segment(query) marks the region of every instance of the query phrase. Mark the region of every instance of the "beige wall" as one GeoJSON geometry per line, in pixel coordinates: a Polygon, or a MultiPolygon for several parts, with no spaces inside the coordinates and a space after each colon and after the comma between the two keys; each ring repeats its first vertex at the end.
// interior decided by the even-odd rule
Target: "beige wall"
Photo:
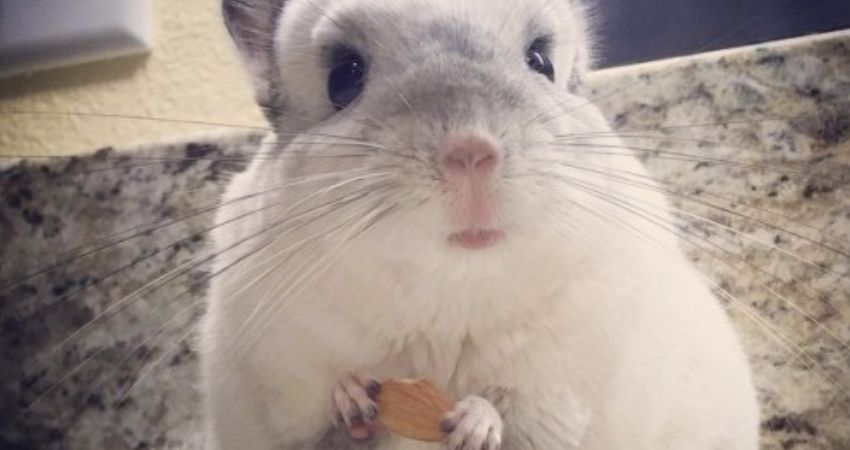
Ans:
{"type": "MultiPolygon", "coordinates": [[[[147,55],[105,61],[0,80],[0,111],[94,112],[98,113],[158,117],[247,125],[263,125],[261,114],[253,103],[249,84],[240,67],[219,17],[219,0],[155,0],[155,39],[153,51],[147,55]]],[[[12,115],[0,112],[0,154],[63,154],[93,150],[107,145],[122,146],[189,135],[213,129],[206,126],[126,119],[74,116],[12,115]]]]}

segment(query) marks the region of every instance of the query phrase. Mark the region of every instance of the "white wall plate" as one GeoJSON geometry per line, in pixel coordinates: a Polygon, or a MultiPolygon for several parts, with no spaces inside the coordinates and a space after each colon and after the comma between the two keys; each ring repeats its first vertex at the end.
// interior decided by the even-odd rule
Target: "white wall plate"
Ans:
{"type": "Polygon", "coordinates": [[[144,52],[150,49],[153,32],[153,0],[0,0],[0,77],[144,52]]]}

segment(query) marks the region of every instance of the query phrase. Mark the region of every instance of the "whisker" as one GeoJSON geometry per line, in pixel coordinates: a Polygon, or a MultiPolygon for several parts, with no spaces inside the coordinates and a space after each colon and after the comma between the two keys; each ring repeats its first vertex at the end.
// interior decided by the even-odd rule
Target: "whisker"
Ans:
{"type": "Polygon", "coordinates": [[[846,394],[848,390],[842,383],[826,372],[824,366],[806,352],[797,344],[783,333],[774,325],[765,319],[753,308],[730,294],[716,283],[713,283],[713,288],[725,298],[730,301],[730,305],[745,314],[747,318],[756,324],[761,332],[766,334],[780,344],[781,348],[793,356],[796,360],[801,362],[808,370],[814,373],[823,382],[838,389],[846,394]]]}
{"type": "MultiPolygon", "coordinates": [[[[139,293],[147,287],[148,291],[143,294],[147,295],[160,288],[167,283],[215,258],[219,257],[235,248],[283,225],[300,218],[306,213],[315,211],[322,207],[327,210],[320,217],[346,202],[340,203],[340,198],[325,204],[295,216],[285,216],[281,219],[227,247],[202,258],[190,261],[191,267],[182,271],[176,276],[172,276],[152,289],[149,284],[126,297],[102,313],[79,330],[49,351],[48,355],[82,334],[86,329],[90,329],[96,321],[102,320],[116,305],[121,306],[133,297],[140,298],[139,293]]],[[[63,383],[94,359],[100,352],[88,357],[26,407],[19,417],[33,408],[63,383]]],[[[266,240],[258,246],[209,276],[207,280],[224,272],[231,269],[276,242],[279,235],[266,240]]],[[[352,197],[353,201],[363,197],[359,194],[352,197]]],[[[183,295],[191,292],[191,287],[184,290],[183,295]]],[[[367,186],[363,191],[369,193],[371,186],[367,186]]],[[[37,363],[45,361],[45,357],[37,359],[37,363]]],[[[172,299],[172,303],[177,299],[172,299]]]]}
{"type": "MultiPolygon", "coordinates": [[[[63,253],[75,252],[79,249],[94,245],[98,247],[48,265],[27,274],[16,281],[0,285],[0,293],[7,292],[11,289],[62,266],[97,253],[104,250],[124,243],[147,234],[207,213],[215,211],[223,207],[231,205],[247,200],[260,197],[292,187],[341,177],[352,176],[365,172],[361,169],[318,175],[300,178],[291,181],[265,190],[245,195],[226,201],[191,210],[186,214],[174,219],[151,222],[120,231],[111,235],[77,247],[63,253]],[[98,243],[108,239],[113,239],[104,244],[98,243]],[[128,236],[118,237],[127,233],[132,233],[128,236]]],[[[183,241],[177,241],[163,248],[167,248],[183,241]]]]}
{"type": "MultiPolygon", "coordinates": [[[[746,147],[710,139],[687,136],[679,136],[668,133],[663,133],[659,129],[657,134],[648,134],[647,132],[656,130],[634,131],[606,131],[587,132],[560,134],[553,135],[557,142],[584,142],[588,140],[602,140],[601,144],[605,144],[606,139],[613,140],[614,144],[618,144],[625,140],[627,144],[632,140],[641,140],[660,141],[660,143],[676,143],[693,144],[700,148],[719,148],[727,150],[740,151],[748,152],[754,149],[751,147],[746,147]]],[[[692,156],[697,157],[703,155],[690,153],[686,156],[692,156]]],[[[753,163],[757,161],[746,161],[753,163]]]]}
{"type": "MultiPolygon", "coordinates": [[[[637,173],[621,169],[612,170],[612,168],[589,164],[582,164],[583,167],[592,168],[607,173],[615,172],[626,175],[630,177],[643,180],[648,182],[650,186],[655,186],[653,183],[662,185],[668,188],[664,191],[658,191],[670,196],[687,201],[692,201],[692,197],[685,194],[679,193],[673,194],[677,186],[673,183],[669,181],[658,180],[653,176],[641,173],[637,173]]],[[[808,230],[813,233],[822,234],[823,230],[801,221],[789,217],[776,211],[758,206],[747,204],[747,208],[770,217],[808,230]]],[[[740,198],[734,199],[711,192],[700,188],[699,195],[726,202],[732,206],[740,202],[740,198]]],[[[549,164],[554,164],[561,165],[564,161],[556,160],[541,160],[537,160],[549,164]]],[[[830,239],[822,238],[817,245],[819,245],[823,242],[829,242],[830,239]]],[[[826,270],[823,266],[815,265],[818,270],[822,271],[826,270]]],[[[639,185],[638,187],[647,187],[647,185],[639,185]]]]}
{"type": "MultiPolygon", "coordinates": [[[[657,192],[663,192],[661,189],[656,186],[635,182],[626,178],[621,177],[602,171],[604,172],[594,172],[602,175],[607,179],[627,185],[657,192]]],[[[820,265],[812,263],[811,267],[823,273],[834,276],[839,280],[843,275],[834,272],[820,265]]],[[[835,305],[830,302],[826,302],[829,308],[841,316],[846,317],[845,312],[841,310],[835,305]]],[[[787,301],[797,312],[803,311],[787,298],[776,293],[776,296],[782,300],[787,301]]],[[[587,167],[564,163],[563,165],[570,167],[577,170],[588,170],[593,172],[594,170],[587,167]]],[[[765,271],[763,269],[750,265],[753,268],[758,272],[767,275],[775,279],[779,279],[776,275],[765,271]]],[[[802,315],[814,323],[819,327],[826,329],[821,323],[808,314],[804,313],[802,315]]],[[[738,236],[747,240],[748,236],[738,232],[731,228],[727,229],[734,231],[738,236]]],[[[848,344],[839,338],[838,342],[842,345],[843,348],[847,348],[848,344]]],[[[772,293],[776,292],[762,283],[763,288],[772,293]]],[[[695,201],[687,196],[681,196],[684,200],[695,201]]],[[[802,260],[791,253],[784,252],[798,260],[802,260]]],[[[745,216],[740,216],[745,220],[752,220],[752,218],[745,216]]],[[[827,331],[832,336],[838,338],[832,331],[827,331]]],[[[551,177],[556,176],[552,174],[547,175],[551,177]]],[[[676,196],[672,194],[664,192],[665,194],[676,196]]],[[[728,253],[728,250],[723,249],[721,250],[728,253]]],[[[715,222],[708,220],[709,224],[715,222]]],[[[704,221],[709,219],[702,218],[704,221]]],[[[810,292],[810,296],[814,298],[810,292]]]]}
{"type": "MultiPolygon", "coordinates": [[[[669,207],[672,211],[690,217],[695,220],[730,231],[744,240],[762,245],[773,251],[778,250],[795,259],[816,269],[821,269],[821,267],[785,250],[751,237],[733,228],[693,213],[674,207],[669,207]]],[[[758,282],[760,287],[789,306],[831,338],[845,351],[850,347],[850,343],[839,336],[790,299],[771,288],[767,284],[758,282]]],[[[641,209],[646,212],[648,208],[658,210],[660,214],[665,213],[658,206],[637,197],[620,192],[615,194],[604,192],[603,187],[597,184],[581,181],[573,181],[577,185],[584,186],[596,194],[605,195],[612,199],[616,199],[632,207],[634,202],[645,205],[641,209]]],[[[780,279],[777,275],[746,261],[741,258],[734,258],[739,262],[745,263],[748,268],[773,279],[780,279]]],[[[704,238],[699,238],[704,242],[731,257],[735,256],[732,252],[704,238]]],[[[840,310],[835,309],[837,313],[844,315],[840,310]]],[[[653,215],[653,217],[660,219],[660,215],[653,215]]],[[[810,299],[815,297],[809,292],[810,299]]]]}
{"type": "Polygon", "coordinates": [[[645,132],[658,131],[672,131],[688,129],[722,128],[726,128],[732,125],[752,125],[777,122],[787,123],[795,117],[776,115],[772,115],[754,119],[743,119],[727,120],[711,122],[688,123],[668,124],[660,124],[654,127],[640,128],[619,128],[612,130],[601,130],[597,132],[584,132],[576,135],[592,136],[596,135],[601,136],[613,136],[617,133],[645,132]]]}
{"type": "MultiPolygon", "coordinates": [[[[324,238],[346,225],[345,222],[330,230],[323,230],[313,236],[306,238],[291,246],[274,254],[262,261],[255,263],[255,268],[264,264],[270,261],[275,261],[285,254],[289,256],[261,274],[245,283],[232,295],[235,296],[254,285],[270,274],[288,259],[293,256],[295,252],[299,251],[315,240],[320,238],[324,238]]],[[[347,198],[339,199],[330,202],[330,207],[321,217],[340,208],[351,205],[360,200],[374,194],[376,189],[374,184],[365,188],[361,191],[350,194],[347,198]]],[[[260,300],[257,306],[243,325],[248,323],[253,315],[258,312],[259,306],[264,300],[260,300]]],[[[310,220],[289,231],[294,231],[315,221],[316,217],[310,220]]],[[[236,335],[241,334],[238,331],[236,335]]]]}
{"type": "MultiPolygon", "coordinates": [[[[154,292],[174,280],[196,268],[253,239],[316,212],[328,211],[340,205],[340,198],[336,200],[323,204],[294,216],[286,216],[257,232],[205,257],[194,259],[145,284],[109,307],[51,349],[44,355],[35,361],[41,362],[61,348],[84,334],[105,318],[111,317],[128,305],[154,292]]],[[[251,215],[276,207],[286,201],[281,201],[240,215],[215,225],[209,229],[219,228],[235,222],[251,215]]],[[[367,187],[351,195],[355,199],[362,195],[368,194],[371,186],[367,187]]],[[[312,196],[322,195],[327,192],[320,191],[312,196]]],[[[354,180],[341,185],[350,184],[358,180],[354,180]]]]}
{"type": "MultiPolygon", "coordinates": [[[[166,117],[149,115],[117,113],[112,112],[76,111],[61,111],[55,110],[51,111],[37,110],[14,110],[0,109],[0,116],[29,116],[52,117],[78,117],[100,119],[108,119],[131,120],[190,125],[196,125],[219,128],[226,128],[270,132],[274,131],[274,127],[248,124],[238,124],[183,118],[166,117]]],[[[298,133],[288,133],[280,131],[275,131],[275,135],[285,137],[309,136],[337,138],[358,141],[355,137],[335,135],[328,133],[320,133],[306,130],[298,133]]],[[[307,118],[296,116],[285,116],[292,119],[303,121],[319,121],[321,118],[307,118]]]]}
{"type": "Polygon", "coordinates": [[[781,174],[790,173],[798,175],[804,175],[801,171],[782,166],[762,164],[750,161],[744,162],[689,153],[668,151],[659,149],[625,145],[610,145],[569,142],[548,142],[547,144],[555,147],[571,149],[576,148],[594,148],[620,150],[628,150],[623,152],[597,152],[585,150],[576,151],[576,153],[585,154],[631,157],[635,156],[633,152],[650,156],[656,159],[668,161],[705,162],[726,165],[748,169],[761,169],[776,172],[781,174]]]}
{"type": "MultiPolygon", "coordinates": [[[[268,297],[274,297],[287,298],[287,301],[273,304],[269,312],[261,315],[262,306],[266,303],[262,298],[235,335],[241,337],[256,317],[265,317],[264,321],[259,324],[256,335],[240,350],[234,355],[241,355],[240,359],[257,343],[269,325],[297,296],[311,277],[320,275],[333,264],[335,256],[341,253],[357,234],[357,223],[369,222],[373,218],[376,211],[381,211],[378,207],[382,202],[376,202],[371,211],[364,215],[357,211],[335,228],[334,232],[354,223],[347,235],[338,240],[335,251],[322,252],[310,269],[306,270],[302,267],[292,272],[294,274],[301,274],[281,293],[277,293],[285,283],[281,282],[277,284],[269,293],[268,297]]],[[[323,234],[324,237],[331,236],[333,232],[323,234]]],[[[233,343],[238,343],[238,337],[233,343]]]]}
{"type": "MultiPolygon", "coordinates": [[[[670,228],[666,219],[648,212],[644,209],[627,204],[605,192],[599,192],[581,185],[581,182],[567,179],[559,174],[545,174],[538,175],[550,176],[554,179],[588,194],[600,199],[673,234],[698,249],[703,249],[702,245],[695,243],[684,234],[674,228],[670,228]]],[[[787,351],[797,351],[798,356],[811,364],[810,369],[814,368],[823,377],[834,387],[846,391],[845,387],[816,360],[780,332],[771,327],[782,338],[780,342],[787,351]]],[[[734,270],[728,263],[721,259],[708,253],[715,260],[734,270]]],[[[691,235],[711,245],[713,243],[695,235],[691,235]]],[[[717,284],[712,281],[713,285],[717,284]]]]}
{"type": "MultiPolygon", "coordinates": [[[[111,305],[88,322],[57,344],[36,360],[37,363],[43,363],[55,352],[86,333],[103,320],[112,317],[130,304],[158,290],[170,282],[210,261],[236,246],[226,248],[219,252],[211,254],[206,257],[193,259],[148,282],[111,305]]],[[[278,205],[272,205],[250,212],[251,215],[278,205]]],[[[233,221],[216,226],[225,226],[233,221]]],[[[247,214],[235,219],[244,218],[247,214]]],[[[239,242],[240,245],[245,242],[239,242]]],[[[24,319],[30,319],[32,316],[24,319]]]]}
{"type": "MultiPolygon", "coordinates": [[[[70,380],[89,364],[105,354],[109,348],[104,347],[90,354],[72,368],[66,372],[56,381],[20,410],[17,415],[4,424],[0,424],[0,430],[4,429],[19,421],[27,414],[34,409],[46,399],[60,387],[70,380]]],[[[193,309],[203,305],[205,301],[199,301],[193,303],[181,310],[171,317],[152,335],[145,339],[132,350],[128,352],[126,356],[116,363],[116,366],[120,366],[127,362],[129,359],[148,344],[171,324],[193,309]]],[[[183,294],[191,292],[191,289],[186,289],[183,294]]]]}
{"type": "MultiPolygon", "coordinates": [[[[339,140],[316,140],[311,137],[312,140],[278,141],[268,140],[256,145],[261,150],[246,152],[239,154],[217,156],[197,155],[173,156],[151,156],[120,153],[113,156],[101,154],[93,154],[89,157],[95,162],[108,162],[145,161],[145,164],[121,165],[86,171],[70,172],[59,174],[63,176],[74,175],[83,175],[111,170],[156,166],[172,162],[212,161],[217,162],[245,162],[253,160],[279,160],[304,156],[281,152],[277,150],[262,150],[262,148],[276,145],[280,142],[285,142],[287,146],[302,145],[331,148],[339,147],[358,148],[373,150],[388,150],[383,146],[366,141],[356,140],[352,138],[331,138],[339,140]]],[[[24,153],[12,153],[0,152],[0,158],[28,160],[69,160],[76,157],[66,155],[44,154],[30,152],[24,153]]],[[[346,154],[333,154],[329,155],[311,154],[310,157],[325,158],[340,156],[346,156],[346,154]]],[[[369,153],[349,153],[357,155],[369,155],[369,153]]],[[[301,134],[297,137],[306,137],[301,134]]]]}
{"type": "MultiPolygon", "coordinates": [[[[52,393],[70,379],[87,365],[106,352],[108,348],[102,348],[97,351],[92,353],[63,375],[59,380],[55,382],[22,409],[16,417],[6,424],[0,425],[0,430],[19,420],[30,411],[32,410],[52,393]]],[[[167,321],[157,332],[166,329],[168,324],[176,320],[178,316],[191,309],[191,307],[203,304],[203,301],[193,303],[167,321]]],[[[128,358],[134,354],[148,342],[157,336],[154,335],[146,339],[117,364],[121,366],[128,358]]],[[[172,299],[172,303],[178,301],[182,296],[192,292],[192,286],[185,288],[181,294],[172,299]]],[[[208,280],[236,264],[234,263],[206,278],[208,280]]],[[[239,261],[253,254],[253,251],[241,257],[239,261]]],[[[221,253],[229,250],[224,249],[221,253]]]]}
{"type": "MultiPolygon", "coordinates": [[[[250,286],[258,282],[279,268],[294,255],[293,251],[299,251],[308,245],[321,238],[324,240],[334,233],[342,229],[354,221],[361,214],[355,210],[345,220],[328,230],[321,230],[314,234],[302,239],[296,243],[271,255],[267,258],[257,264],[257,266],[274,261],[275,264],[255,278],[249,283],[245,283],[241,288],[231,295],[237,296],[250,286]],[[285,255],[289,255],[284,259],[280,258],[285,255]]],[[[339,206],[349,206],[362,199],[379,194],[381,189],[376,192],[370,189],[371,192],[358,196],[354,201],[345,203],[339,206]]],[[[258,311],[264,299],[261,299],[243,326],[244,327],[258,311]]],[[[301,271],[290,271],[293,275],[301,271]]],[[[240,329],[241,330],[235,334],[238,335],[244,330],[240,329]]],[[[340,208],[334,208],[336,211],[340,208]]]]}
{"type": "Polygon", "coordinates": [[[160,357],[143,369],[137,376],[135,382],[120,395],[118,399],[113,404],[111,413],[114,414],[119,407],[125,402],[134,389],[140,385],[145,378],[175,350],[193,333],[194,333],[199,325],[199,323],[190,327],[178,340],[174,342],[165,349],[160,357]]]}
{"type": "MultiPolygon", "coordinates": [[[[547,164],[555,164],[577,169],[582,168],[596,170],[595,174],[605,174],[605,178],[613,178],[608,175],[616,172],[630,177],[647,181],[644,185],[625,177],[619,177],[613,180],[632,186],[660,192],[687,201],[691,201],[692,197],[680,193],[676,195],[671,194],[672,191],[660,190],[653,183],[665,186],[673,186],[668,182],[660,182],[650,175],[642,174],[620,169],[612,169],[608,167],[584,163],[579,165],[557,160],[535,160],[547,164]]],[[[819,271],[835,276],[842,275],[831,271],[821,265],[805,259],[774,244],[752,238],[744,235],[740,231],[698,215],[679,209],[679,213],[690,215],[699,220],[707,220],[715,225],[737,234],[741,234],[744,238],[783,253],[819,271]]],[[[810,225],[797,221],[775,212],[757,207],[748,205],[747,207],[802,227],[808,228],[814,232],[821,233],[823,231],[810,225]]],[[[702,190],[701,194],[729,202],[734,203],[732,199],[702,190]]]]}
{"type": "MultiPolygon", "coordinates": [[[[83,171],[67,172],[56,175],[55,178],[58,179],[75,176],[85,176],[100,173],[122,170],[126,171],[129,170],[158,167],[174,163],[180,163],[201,161],[218,162],[226,162],[247,163],[255,160],[264,161],[277,161],[289,159],[295,160],[303,157],[303,155],[275,152],[269,152],[264,155],[246,155],[242,157],[185,157],[163,158],[153,158],[153,162],[135,164],[119,165],[83,171]]],[[[308,157],[312,160],[319,160],[326,159],[330,160],[339,159],[354,159],[371,157],[375,155],[371,153],[358,153],[351,152],[347,153],[323,154],[314,153],[308,157]]],[[[349,144],[334,144],[337,145],[351,147],[349,144]]],[[[377,151],[380,147],[368,147],[377,151]]]]}
{"type": "MultiPolygon", "coordinates": [[[[256,255],[261,251],[269,247],[279,238],[273,237],[256,246],[250,251],[241,256],[221,269],[207,276],[196,284],[206,282],[223,273],[232,269],[249,258],[256,255]]],[[[128,353],[128,355],[134,354],[139,349],[143,347],[152,340],[165,329],[171,322],[175,321],[177,317],[197,306],[204,304],[205,300],[203,300],[189,305],[171,318],[150,336],[128,353]]],[[[178,298],[191,292],[193,288],[190,287],[182,291],[178,298]]],[[[125,399],[128,394],[131,388],[124,396],[125,399]]],[[[119,364],[126,360],[126,356],[119,364]]],[[[171,304],[177,299],[172,299],[171,304]]],[[[253,281],[245,284],[250,285],[253,281]]],[[[220,256],[221,252],[215,255],[220,256]]],[[[121,400],[115,403],[120,404],[121,400]]],[[[256,265],[263,264],[261,262],[256,265]]]]}
{"type": "MultiPolygon", "coordinates": [[[[647,183],[643,183],[620,176],[616,175],[604,170],[600,170],[564,162],[558,163],[574,169],[588,172],[603,176],[612,180],[619,180],[634,186],[656,191],[672,197],[679,198],[710,208],[720,211],[743,220],[763,226],[773,230],[779,231],[804,241],[810,244],[818,246],[846,258],[850,258],[850,253],[844,250],[826,244],[821,241],[817,241],[804,235],[765,221],[747,216],[725,207],[684,195],[680,193],[651,184],[647,183]]],[[[822,267],[822,270],[830,272],[828,268],[822,267]]],[[[841,274],[833,273],[835,276],[842,276],[841,274]]]]}
{"type": "Polygon", "coordinates": [[[112,119],[134,120],[154,122],[198,125],[214,127],[269,131],[270,127],[251,125],[244,125],[189,119],[149,116],[134,114],[107,113],[84,111],[54,111],[32,110],[0,110],[0,116],[20,116],[24,115],[35,116],[85,117],[112,119]]]}

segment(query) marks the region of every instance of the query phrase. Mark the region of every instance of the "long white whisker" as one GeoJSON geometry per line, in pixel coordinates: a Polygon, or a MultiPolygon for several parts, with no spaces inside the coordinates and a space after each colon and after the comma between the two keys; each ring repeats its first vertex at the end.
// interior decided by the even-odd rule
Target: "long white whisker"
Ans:
{"type": "MultiPolygon", "coordinates": [[[[554,177],[566,185],[572,186],[582,192],[596,197],[664,230],[672,233],[677,236],[682,240],[697,248],[703,248],[702,245],[695,243],[684,234],[672,228],[666,223],[666,219],[648,212],[640,208],[627,204],[615,198],[604,192],[597,192],[571,180],[566,180],[561,176],[559,177],[554,177]]],[[[794,350],[799,352],[803,359],[809,362],[812,368],[814,368],[830,381],[830,383],[833,387],[845,390],[844,386],[838,381],[816,360],[803,350],[786,336],[780,333],[783,342],[790,345],[794,350]]],[[[715,260],[733,269],[730,265],[721,259],[714,257],[715,260]]],[[[704,239],[697,236],[693,236],[699,239],[705,241],[704,239]]],[[[546,175],[552,176],[551,174],[539,174],[546,175]]],[[[786,349],[791,350],[786,345],[786,349]]],[[[713,281],[711,284],[716,285],[713,281]]]]}
{"type": "MultiPolygon", "coordinates": [[[[580,186],[597,195],[605,195],[610,199],[615,199],[623,204],[632,206],[636,203],[643,205],[643,212],[648,213],[647,208],[659,211],[653,217],[660,220],[665,211],[656,205],[638,197],[620,192],[614,193],[602,191],[602,186],[589,182],[573,180],[574,185],[580,186]]],[[[790,299],[771,288],[767,284],[759,282],[758,285],[790,307],[816,326],[831,338],[845,351],[850,348],[850,344],[847,340],[843,339],[790,299]]],[[[673,207],[668,207],[673,211],[699,221],[731,231],[741,238],[751,242],[761,244],[771,249],[776,249],[788,254],[801,262],[806,263],[805,259],[778,248],[774,244],[769,244],[746,235],[732,228],[695,214],[673,207]]],[[[778,279],[777,275],[738,258],[740,262],[744,262],[749,268],[769,277],[778,279]]],[[[703,238],[698,239],[730,256],[734,256],[729,250],[718,246],[718,245],[703,238]]],[[[833,308],[837,313],[842,314],[839,309],[833,308]]],[[[815,268],[820,268],[813,263],[809,263],[815,268]]]]}
{"type": "MultiPolygon", "coordinates": [[[[337,229],[349,226],[349,230],[343,238],[337,240],[336,248],[331,251],[325,252],[317,260],[309,270],[297,270],[300,275],[289,285],[283,293],[276,293],[279,287],[272,290],[269,296],[287,298],[287,301],[274,304],[268,313],[264,314],[265,320],[260,325],[254,339],[250,340],[244,350],[237,353],[243,355],[248,354],[247,349],[252,348],[256,344],[271,321],[296,298],[307,282],[312,277],[320,275],[332,265],[336,256],[342,252],[358,232],[358,224],[367,224],[374,215],[380,213],[379,209],[373,208],[372,213],[363,215],[358,211],[350,215],[337,229]],[[355,220],[358,216],[360,220],[355,220]]],[[[243,330],[248,322],[253,321],[250,316],[243,324],[243,330]]],[[[259,307],[263,302],[259,302],[254,312],[258,311],[259,307]]]]}
{"type": "MultiPolygon", "coordinates": [[[[682,198],[697,204],[726,213],[731,216],[775,230],[782,232],[811,244],[831,251],[843,257],[850,258],[850,253],[836,247],[815,240],[800,233],[780,227],[776,225],[757,218],[749,217],[725,207],[684,195],[669,189],[662,188],[653,184],[640,182],[618,175],[605,171],[566,162],[559,162],[560,165],[602,176],[613,181],[620,181],[635,187],[641,187],[661,193],[676,198],[682,198]]],[[[832,273],[828,268],[822,268],[822,270],[832,273]]],[[[837,277],[843,275],[834,273],[837,277]]]]}
{"type": "MultiPolygon", "coordinates": [[[[94,245],[97,247],[65,258],[24,275],[15,281],[0,285],[0,293],[6,292],[10,289],[49,272],[54,269],[85,257],[91,256],[101,251],[124,243],[147,234],[221,208],[255,198],[261,197],[293,187],[323,181],[349,177],[361,174],[368,174],[369,170],[358,169],[354,170],[329,173],[300,177],[270,188],[237,197],[233,199],[194,209],[177,218],[151,222],[120,231],[111,235],[79,246],[74,249],[66,250],[61,253],[74,253],[83,248],[94,245]],[[102,240],[110,240],[101,244],[102,240]],[[121,235],[131,233],[125,237],[121,235]]],[[[176,241],[165,247],[173,245],[181,241],[176,241]]]]}

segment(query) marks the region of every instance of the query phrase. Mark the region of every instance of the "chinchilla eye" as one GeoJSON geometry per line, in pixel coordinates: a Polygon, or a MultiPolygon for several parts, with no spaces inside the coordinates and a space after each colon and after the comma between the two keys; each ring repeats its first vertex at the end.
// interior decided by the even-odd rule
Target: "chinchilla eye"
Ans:
{"type": "Polygon", "coordinates": [[[333,51],[331,59],[331,69],[328,77],[327,88],[329,99],[337,111],[342,110],[358,97],[364,88],[366,81],[367,65],[363,57],[357,51],[350,48],[341,47],[333,51]]]}
{"type": "Polygon", "coordinates": [[[554,68],[548,55],[549,40],[545,38],[538,38],[531,44],[526,52],[525,60],[529,68],[547,77],[550,81],[554,81],[554,68]]]}

